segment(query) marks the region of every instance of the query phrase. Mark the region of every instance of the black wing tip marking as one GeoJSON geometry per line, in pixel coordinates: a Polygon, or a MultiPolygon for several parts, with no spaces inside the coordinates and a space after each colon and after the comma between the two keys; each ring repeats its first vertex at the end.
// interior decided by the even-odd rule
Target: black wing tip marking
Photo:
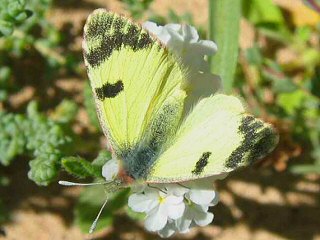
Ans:
{"type": "Polygon", "coordinates": [[[277,135],[272,127],[267,126],[261,121],[256,119],[252,116],[245,116],[242,120],[241,124],[239,127],[239,134],[243,134],[244,138],[240,146],[235,149],[230,156],[226,162],[225,167],[228,168],[234,169],[243,164],[244,163],[249,165],[268,154],[274,148],[277,143],[278,139],[277,135]]]}
{"type": "Polygon", "coordinates": [[[91,67],[96,67],[109,58],[114,50],[118,50],[122,47],[130,47],[134,51],[135,51],[150,47],[154,41],[151,36],[147,31],[142,34],[142,27],[139,25],[124,17],[119,15],[102,9],[98,9],[91,14],[86,24],[84,32],[84,41],[87,42],[91,40],[97,41],[98,45],[91,49],[84,50],[84,56],[87,61],[91,67]],[[129,27],[125,30],[124,28],[127,23],[129,27]]]}
{"type": "Polygon", "coordinates": [[[98,99],[102,101],[107,98],[113,98],[117,96],[118,94],[124,90],[124,86],[122,81],[120,80],[117,81],[117,82],[113,84],[107,83],[103,85],[103,86],[99,88],[95,88],[95,92],[98,99]]]}
{"type": "Polygon", "coordinates": [[[197,161],[195,166],[193,170],[192,169],[192,174],[199,175],[203,172],[205,167],[207,166],[208,162],[208,160],[210,156],[213,153],[209,152],[204,152],[198,161],[197,161]]]}

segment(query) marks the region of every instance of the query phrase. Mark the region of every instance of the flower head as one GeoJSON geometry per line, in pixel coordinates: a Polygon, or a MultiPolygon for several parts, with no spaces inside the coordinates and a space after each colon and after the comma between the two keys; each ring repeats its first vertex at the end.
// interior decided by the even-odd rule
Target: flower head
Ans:
{"type": "Polygon", "coordinates": [[[148,231],[156,232],[163,237],[168,237],[176,232],[185,233],[189,231],[192,226],[204,226],[210,224],[213,219],[213,214],[208,211],[210,206],[215,205],[218,201],[217,194],[213,189],[209,190],[207,186],[199,185],[195,186],[194,182],[191,184],[193,188],[188,187],[189,184],[183,185],[173,183],[171,184],[155,184],[147,186],[140,192],[133,193],[129,198],[128,205],[133,211],[145,213],[146,214],[145,227],[148,231]]]}
{"type": "Polygon", "coordinates": [[[158,231],[164,228],[169,220],[175,220],[179,218],[183,215],[185,208],[184,200],[183,196],[176,195],[174,192],[167,189],[167,193],[163,190],[149,187],[146,187],[143,192],[137,193],[132,194],[129,198],[128,205],[133,211],[146,213],[146,217],[145,226],[147,230],[152,231],[158,231]]]}

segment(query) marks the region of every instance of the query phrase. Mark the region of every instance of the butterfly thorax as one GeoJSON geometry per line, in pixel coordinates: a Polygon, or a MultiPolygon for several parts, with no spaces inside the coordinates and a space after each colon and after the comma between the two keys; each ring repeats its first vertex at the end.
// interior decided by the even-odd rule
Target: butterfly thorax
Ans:
{"type": "Polygon", "coordinates": [[[123,157],[124,169],[130,177],[134,178],[135,179],[144,179],[148,174],[156,158],[157,154],[154,150],[149,147],[146,147],[131,151],[130,151],[124,156],[123,157]]]}

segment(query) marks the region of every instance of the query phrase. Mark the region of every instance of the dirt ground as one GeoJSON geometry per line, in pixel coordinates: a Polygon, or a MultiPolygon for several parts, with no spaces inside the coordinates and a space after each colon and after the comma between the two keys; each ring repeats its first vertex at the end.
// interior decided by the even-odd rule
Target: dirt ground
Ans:
{"type": "MultiPolygon", "coordinates": [[[[220,240],[280,240],[284,239],[303,240],[320,240],[320,175],[294,176],[284,172],[279,173],[267,168],[252,168],[241,170],[216,183],[216,188],[220,195],[221,202],[211,210],[216,215],[213,223],[206,227],[192,230],[189,234],[176,236],[171,239],[220,240]]],[[[6,168],[4,174],[10,178],[12,182],[11,186],[0,190],[1,198],[12,214],[10,222],[0,226],[0,240],[74,240],[85,239],[136,240],[158,239],[159,237],[145,232],[141,223],[134,222],[120,212],[116,216],[113,226],[95,235],[89,236],[81,232],[73,223],[73,207],[81,190],[77,187],[72,188],[62,187],[55,183],[47,187],[38,187],[26,177],[28,167],[26,159],[17,159],[13,164],[6,168]]],[[[89,13],[94,9],[102,7],[115,11],[125,13],[120,3],[114,0],[85,0],[81,1],[73,0],[55,0],[54,8],[49,17],[56,26],[63,28],[68,25],[73,27],[69,30],[74,36],[72,48],[79,51],[81,44],[81,31],[84,22],[89,13]]],[[[194,13],[196,23],[205,26],[208,17],[206,0],[156,0],[151,11],[165,15],[169,8],[174,9],[180,14],[190,11],[194,13]]],[[[66,91],[78,91],[82,88],[84,79],[77,79],[71,78],[57,80],[58,86],[66,91]]],[[[252,39],[252,34],[246,23],[242,23],[241,47],[250,46],[252,39]]],[[[286,0],[276,0],[282,4],[289,4],[286,0]]],[[[292,5],[299,4],[298,1],[292,1],[292,5]]],[[[31,93],[25,98],[32,98],[31,93]]]]}

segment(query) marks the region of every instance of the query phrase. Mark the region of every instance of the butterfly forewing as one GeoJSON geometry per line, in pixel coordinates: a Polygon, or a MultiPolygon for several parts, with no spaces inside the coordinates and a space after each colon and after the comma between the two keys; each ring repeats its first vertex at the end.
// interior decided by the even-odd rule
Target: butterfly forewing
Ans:
{"type": "MultiPolygon", "coordinates": [[[[166,103],[166,99],[174,98],[182,107],[185,94],[181,87],[184,76],[184,71],[182,66],[179,62],[162,44],[139,25],[126,18],[99,8],[90,15],[84,29],[84,40],[83,45],[85,62],[95,98],[101,124],[115,151],[120,154],[134,148],[143,142],[145,137],[151,134],[147,130],[166,103]]],[[[177,116],[173,117],[173,121],[178,122],[180,118],[180,111],[177,111],[177,116]]]]}

